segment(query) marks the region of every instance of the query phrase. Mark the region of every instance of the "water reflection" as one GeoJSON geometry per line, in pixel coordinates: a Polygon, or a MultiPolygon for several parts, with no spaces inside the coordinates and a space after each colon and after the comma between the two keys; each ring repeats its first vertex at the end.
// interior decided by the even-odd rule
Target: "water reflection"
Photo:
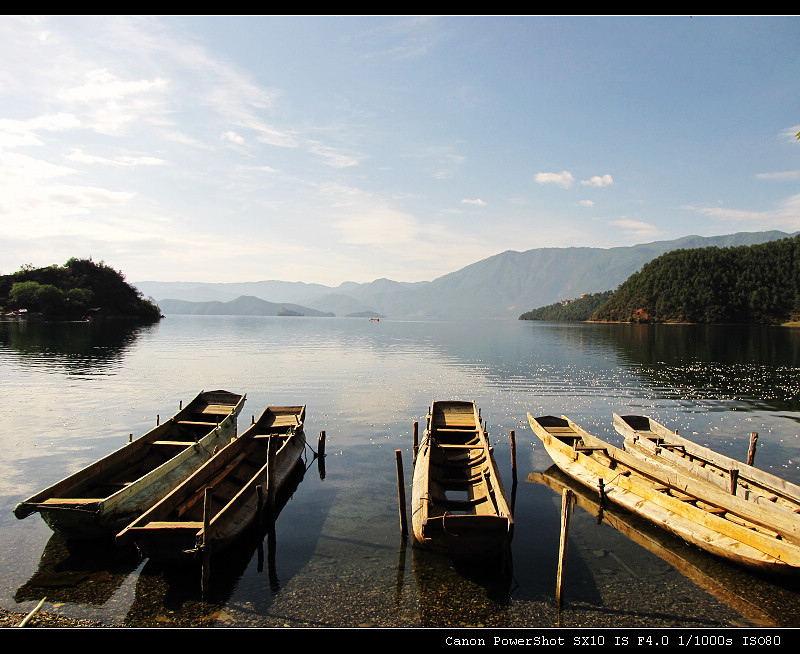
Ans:
{"type": "Polygon", "coordinates": [[[28,581],[17,590],[14,597],[17,602],[39,600],[45,597],[52,602],[71,602],[90,605],[101,605],[106,603],[118,590],[128,576],[134,571],[141,561],[135,550],[128,548],[120,550],[108,539],[95,541],[71,542],[58,534],[53,534],[42,553],[38,568],[28,581]]]}
{"type": "Polygon", "coordinates": [[[419,601],[419,611],[422,627],[441,627],[462,624],[466,626],[495,627],[505,627],[511,625],[509,616],[513,577],[513,568],[510,549],[493,559],[467,562],[458,562],[444,556],[412,546],[412,555],[414,575],[419,601]]]}
{"type": "Polygon", "coordinates": [[[0,352],[7,351],[17,365],[54,369],[61,368],[69,375],[79,376],[112,374],[120,368],[125,355],[143,335],[158,329],[158,324],[144,325],[131,324],[125,321],[71,322],[56,323],[15,321],[0,321],[0,352]]]}
{"type": "MultiPolygon", "coordinates": [[[[691,546],[664,530],[614,505],[601,506],[597,495],[573,480],[553,465],[542,473],[531,473],[527,480],[551,489],[560,497],[565,489],[571,490],[579,507],[596,520],[596,525],[608,524],[631,541],[631,546],[636,545],[654,554],[674,568],[700,588],[706,591],[747,619],[751,626],[765,627],[776,626],[794,626],[800,622],[800,609],[797,605],[796,594],[800,589],[800,580],[760,574],[740,568],[691,546]],[[785,602],[785,610],[776,612],[775,608],[785,602]]],[[[636,572],[627,565],[631,575],[638,576],[642,571],[636,572]]],[[[569,575],[574,578],[574,570],[569,575]]]]}
{"type": "Polygon", "coordinates": [[[645,381],[657,399],[708,400],[736,402],[738,408],[779,411],[800,411],[800,330],[779,327],[696,325],[598,325],[572,327],[560,325],[543,325],[545,331],[557,335],[575,351],[598,353],[616,352],[616,364],[645,381]]]}

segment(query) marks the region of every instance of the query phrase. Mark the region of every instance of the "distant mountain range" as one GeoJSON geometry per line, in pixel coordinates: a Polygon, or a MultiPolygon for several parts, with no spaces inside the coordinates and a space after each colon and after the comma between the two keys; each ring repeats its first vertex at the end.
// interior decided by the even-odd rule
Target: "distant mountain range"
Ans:
{"type": "Polygon", "coordinates": [[[407,283],[381,279],[362,284],[347,282],[336,287],[298,282],[269,281],[230,283],[176,282],[143,281],[134,283],[144,296],[154,298],[164,313],[199,314],[277,315],[282,314],[326,315],[373,314],[400,319],[420,319],[517,318],[524,312],[562,300],[576,298],[582,294],[614,290],[643,265],[664,253],[679,249],[752,245],[794,236],[777,230],[710,237],[688,236],[680,239],[614,248],[575,247],[534,249],[522,252],[509,251],[490,257],[428,282],[407,283]]]}

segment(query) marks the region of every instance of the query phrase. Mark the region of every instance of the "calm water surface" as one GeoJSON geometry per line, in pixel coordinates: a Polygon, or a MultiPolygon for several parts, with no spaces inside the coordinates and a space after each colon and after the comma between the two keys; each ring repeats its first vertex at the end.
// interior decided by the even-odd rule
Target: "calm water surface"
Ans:
{"type": "Polygon", "coordinates": [[[125,626],[390,627],[663,627],[800,626],[800,587],[789,580],[762,578],[707,556],[641,523],[598,522],[590,496],[572,515],[562,611],[554,602],[562,481],[527,424],[526,413],[566,415],[601,438],[620,444],[611,424],[612,413],[645,413],[695,439],[739,459],[746,456],[751,431],[759,434],[756,464],[800,484],[800,331],[776,328],[605,325],[486,321],[473,323],[310,318],[171,316],[156,326],[130,330],[79,323],[59,325],[0,323],[0,383],[4,400],[0,421],[0,523],[4,546],[0,554],[0,607],[27,612],[46,596],[45,610],[125,626]],[[66,544],[35,515],[18,522],[11,512],[16,503],[144,433],[200,391],[219,388],[248,394],[239,430],[268,405],[306,403],[308,448],[305,470],[281,512],[273,535],[254,534],[213,562],[211,594],[201,599],[199,568],[163,569],[110,546],[66,544]],[[406,485],[411,481],[412,423],[423,421],[431,399],[474,399],[482,410],[515,511],[516,531],[506,566],[480,569],[456,567],[448,560],[415,550],[400,533],[395,451],[402,450],[406,485]],[[518,482],[512,480],[510,431],[516,438],[518,482]],[[314,457],[319,433],[326,434],[324,465],[314,457]]]}

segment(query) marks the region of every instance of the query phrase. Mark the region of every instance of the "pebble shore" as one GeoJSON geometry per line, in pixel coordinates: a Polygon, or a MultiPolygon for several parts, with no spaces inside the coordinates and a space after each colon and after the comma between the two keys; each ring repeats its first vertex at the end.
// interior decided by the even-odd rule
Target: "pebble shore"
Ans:
{"type": "MultiPolygon", "coordinates": [[[[74,619],[56,614],[44,612],[36,612],[26,624],[24,628],[49,628],[60,627],[69,628],[92,627],[101,627],[105,625],[93,621],[74,619]]],[[[4,609],[0,609],[0,628],[5,627],[18,627],[23,621],[28,614],[9,611],[4,609]]]]}

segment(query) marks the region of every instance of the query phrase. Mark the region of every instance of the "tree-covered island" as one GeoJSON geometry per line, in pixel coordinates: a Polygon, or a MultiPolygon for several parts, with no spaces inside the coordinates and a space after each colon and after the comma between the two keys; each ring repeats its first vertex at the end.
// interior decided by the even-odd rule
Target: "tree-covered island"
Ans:
{"type": "Polygon", "coordinates": [[[777,324],[799,320],[800,314],[800,235],[790,238],[756,245],[724,248],[712,247],[671,251],[646,264],[624,282],[598,306],[592,305],[605,294],[588,295],[572,302],[553,305],[522,314],[519,319],[538,320],[584,320],[613,322],[668,323],[777,324]]]}
{"type": "Polygon", "coordinates": [[[39,268],[24,266],[17,272],[7,275],[0,275],[0,310],[4,316],[37,316],[44,320],[83,320],[101,317],[110,318],[121,318],[143,322],[157,322],[162,316],[159,308],[152,300],[143,298],[141,293],[126,282],[123,274],[102,262],[96,263],[89,259],[70,258],[63,267],[55,265],[39,268]]]}

